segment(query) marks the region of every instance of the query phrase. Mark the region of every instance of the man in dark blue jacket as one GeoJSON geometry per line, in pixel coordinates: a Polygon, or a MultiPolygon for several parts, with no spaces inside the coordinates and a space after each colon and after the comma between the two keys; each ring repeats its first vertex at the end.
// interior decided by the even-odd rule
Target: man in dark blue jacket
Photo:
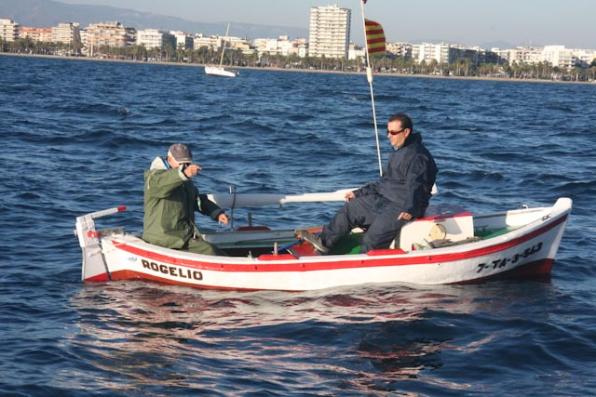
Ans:
{"type": "Polygon", "coordinates": [[[320,252],[326,252],[355,227],[360,227],[366,230],[362,242],[362,253],[375,249],[388,248],[403,225],[412,219],[423,216],[429,201],[438,170],[432,156],[423,144],[420,134],[413,132],[413,123],[406,114],[401,113],[389,117],[387,135],[394,150],[391,154],[385,174],[377,181],[366,185],[346,195],[347,202],[330,223],[324,227],[319,240],[307,233],[297,232],[298,236],[310,241],[320,252]]]}

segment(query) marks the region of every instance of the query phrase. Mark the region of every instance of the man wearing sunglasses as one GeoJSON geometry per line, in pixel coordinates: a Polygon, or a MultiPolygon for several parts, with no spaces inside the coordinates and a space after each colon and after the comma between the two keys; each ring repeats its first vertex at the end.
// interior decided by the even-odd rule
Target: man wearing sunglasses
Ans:
{"type": "Polygon", "coordinates": [[[406,114],[400,113],[390,117],[387,126],[387,137],[394,150],[390,155],[388,164],[383,176],[378,180],[346,194],[346,203],[329,224],[325,226],[319,238],[303,231],[298,231],[296,235],[312,243],[319,252],[326,253],[344,236],[357,226],[366,230],[362,240],[361,252],[365,253],[370,250],[388,248],[404,224],[415,218],[423,216],[429,201],[438,170],[432,156],[423,144],[420,133],[414,133],[412,120],[406,114]]]}

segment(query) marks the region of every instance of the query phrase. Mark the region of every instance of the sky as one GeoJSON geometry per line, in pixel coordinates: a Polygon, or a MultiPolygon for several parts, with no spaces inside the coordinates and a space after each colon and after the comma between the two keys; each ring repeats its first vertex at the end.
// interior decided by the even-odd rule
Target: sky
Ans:
{"type": "MultiPolygon", "coordinates": [[[[492,44],[533,45],[559,44],[572,48],[596,48],[596,0],[393,0],[368,0],[365,10],[367,17],[382,23],[389,41],[421,42],[426,41],[438,42],[442,41],[472,45],[492,44]]],[[[313,6],[335,4],[352,9],[352,40],[362,44],[360,4],[358,0],[169,0],[57,0],[68,3],[106,5],[171,16],[202,22],[239,22],[266,25],[301,27],[308,29],[309,9],[313,6]]]]}

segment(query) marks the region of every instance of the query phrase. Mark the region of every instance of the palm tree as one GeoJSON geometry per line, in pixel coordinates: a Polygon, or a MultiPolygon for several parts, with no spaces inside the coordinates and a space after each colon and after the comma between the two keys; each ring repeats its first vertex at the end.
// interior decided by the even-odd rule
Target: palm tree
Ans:
{"type": "Polygon", "coordinates": [[[161,52],[160,57],[163,53],[163,59],[167,62],[172,61],[177,52],[176,51],[175,42],[173,42],[169,40],[165,41],[165,39],[161,49],[161,52]]]}
{"type": "Polygon", "coordinates": [[[595,65],[596,60],[592,62],[593,67],[592,65],[588,70],[588,79],[592,81],[595,81],[596,79],[596,63],[595,65]]]}
{"type": "Polygon", "coordinates": [[[146,62],[147,60],[147,51],[144,45],[136,45],[131,47],[131,54],[134,60],[138,61],[142,61],[146,62]]]}
{"type": "Polygon", "coordinates": [[[432,59],[430,63],[428,65],[427,74],[434,74],[438,73],[439,67],[438,69],[439,64],[437,60],[436,59],[432,59]]]}

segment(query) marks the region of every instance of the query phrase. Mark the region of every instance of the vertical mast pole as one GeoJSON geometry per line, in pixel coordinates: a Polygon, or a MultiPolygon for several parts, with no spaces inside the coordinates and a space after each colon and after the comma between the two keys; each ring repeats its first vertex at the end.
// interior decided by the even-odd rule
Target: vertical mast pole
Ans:
{"type": "Polygon", "coordinates": [[[364,43],[366,58],[366,68],[367,80],[369,84],[373,119],[375,134],[376,145],[378,161],[379,170],[380,176],[383,176],[382,164],[380,148],[379,136],[377,123],[375,103],[374,99],[373,78],[372,70],[371,66],[367,40],[364,7],[364,0],[360,0],[362,21],[363,27],[364,39],[365,45],[364,43]]]}
{"type": "MultiPolygon", "coordinates": [[[[225,41],[222,37],[222,51],[220,61],[220,68],[223,64],[224,55],[225,47],[225,41]]],[[[226,40],[228,38],[230,23],[228,23],[225,36],[226,40]]]]}

